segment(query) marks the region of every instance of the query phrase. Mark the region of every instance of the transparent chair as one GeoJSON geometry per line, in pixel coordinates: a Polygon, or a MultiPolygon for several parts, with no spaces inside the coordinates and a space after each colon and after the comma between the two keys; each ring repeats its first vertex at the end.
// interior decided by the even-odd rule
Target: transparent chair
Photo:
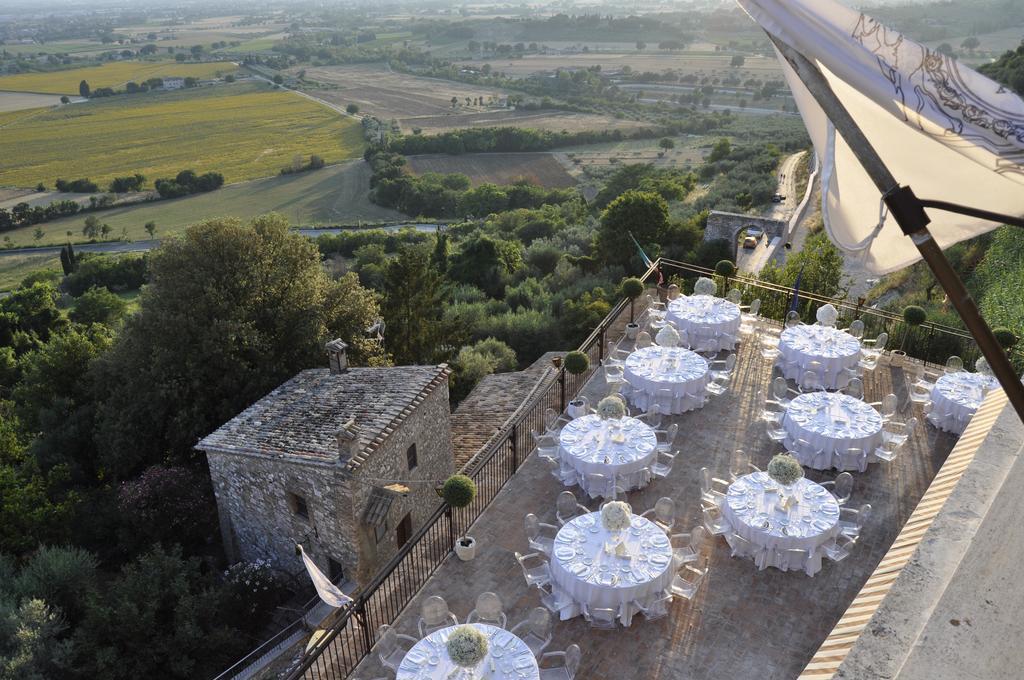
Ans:
{"type": "Polygon", "coordinates": [[[550,572],[547,560],[539,553],[531,553],[524,555],[514,551],[514,555],[522,570],[524,578],[528,587],[548,585],[550,582],[550,572]]]}
{"type": "Polygon", "coordinates": [[[888,341],[888,333],[882,332],[874,339],[861,339],[861,357],[858,363],[859,368],[869,371],[874,371],[877,367],[879,361],[888,341]]]}
{"type": "Polygon", "coordinates": [[[975,364],[975,371],[982,375],[991,376],[995,375],[988,361],[983,356],[978,358],[975,364]]]}
{"type": "Polygon", "coordinates": [[[820,391],[824,390],[820,375],[815,370],[805,370],[802,375],[799,386],[800,391],[804,393],[820,391]]]}
{"type": "Polygon", "coordinates": [[[736,354],[731,354],[723,361],[718,361],[712,362],[709,373],[711,380],[706,386],[706,390],[710,393],[716,395],[720,395],[728,391],[736,363],[736,354]]]}
{"type": "Polygon", "coordinates": [[[674,464],[674,461],[680,451],[676,450],[673,454],[663,450],[657,450],[655,462],[650,467],[650,471],[654,478],[665,478],[670,474],[674,464]]]}
{"type": "Polygon", "coordinates": [[[633,605],[642,613],[647,620],[655,620],[663,618],[667,616],[669,612],[668,607],[672,601],[672,595],[659,594],[659,595],[647,601],[634,601],[633,605]]]}
{"type": "Polygon", "coordinates": [[[660,429],[662,422],[662,414],[659,410],[654,400],[651,400],[648,405],[646,412],[636,415],[635,417],[655,429],[660,429]]]}
{"type": "Polygon", "coordinates": [[[916,403],[926,403],[930,401],[937,377],[927,371],[923,365],[917,365],[914,374],[914,378],[909,387],[910,399],[916,403]]]}
{"type": "Polygon", "coordinates": [[[588,496],[593,500],[599,499],[614,500],[625,493],[624,489],[616,485],[613,478],[599,473],[588,473],[584,475],[584,480],[586,485],[584,489],[588,496]]]}
{"type": "Polygon", "coordinates": [[[702,499],[720,506],[723,501],[729,485],[726,481],[718,478],[712,477],[710,470],[705,467],[700,470],[700,483],[702,499]]]}
{"type": "Polygon", "coordinates": [[[839,534],[834,541],[824,544],[822,548],[824,555],[832,561],[838,562],[844,559],[850,555],[853,547],[856,543],[856,539],[847,536],[843,534],[839,534]]]}
{"type": "Polygon", "coordinates": [[[427,598],[422,604],[418,627],[420,638],[424,637],[437,630],[458,624],[457,618],[450,611],[446,601],[442,597],[434,595],[427,598]]]}
{"type": "Polygon", "coordinates": [[[760,470],[751,461],[750,455],[741,449],[737,449],[732,456],[730,467],[730,477],[733,482],[740,477],[760,470]]]}
{"type": "Polygon", "coordinates": [[[535,657],[539,657],[552,638],[552,624],[550,612],[542,606],[532,609],[527,619],[512,628],[510,632],[524,641],[533,653],[535,657]]]}
{"type": "Polygon", "coordinates": [[[844,393],[853,398],[859,400],[864,400],[864,389],[862,380],[858,378],[852,378],[843,390],[844,393]]]}
{"type": "Polygon", "coordinates": [[[782,406],[788,406],[790,399],[789,397],[790,391],[786,378],[779,376],[773,379],[771,385],[772,394],[775,401],[779,402],[782,406]]]}
{"type": "Polygon", "coordinates": [[[609,341],[608,343],[607,352],[603,359],[602,364],[605,366],[622,365],[628,354],[618,348],[618,343],[615,341],[609,341]]]}
{"type": "Polygon", "coordinates": [[[904,422],[900,422],[891,419],[886,422],[883,432],[883,437],[887,443],[897,446],[901,446],[909,439],[910,435],[917,426],[917,420],[915,416],[904,422]]]}
{"type": "Polygon", "coordinates": [[[551,613],[560,617],[566,612],[566,618],[571,618],[578,615],[578,605],[567,592],[563,590],[553,583],[537,586],[541,593],[540,600],[542,605],[551,613]]]}
{"type": "Polygon", "coordinates": [[[871,504],[864,504],[858,509],[843,506],[840,510],[840,517],[839,521],[840,533],[851,538],[858,539],[864,526],[869,519],[872,511],[871,504]]]}
{"type": "Polygon", "coordinates": [[[702,503],[703,526],[709,535],[714,536],[722,536],[732,532],[732,527],[724,517],[719,506],[712,504],[702,503]]]}
{"type": "Polygon", "coordinates": [[[864,334],[865,329],[864,322],[859,319],[852,321],[847,330],[849,334],[858,339],[862,339],[864,334]]]}
{"type": "Polygon", "coordinates": [[[592,628],[601,629],[612,630],[617,628],[617,620],[618,612],[614,609],[593,607],[587,604],[583,604],[583,616],[592,628]]]}
{"type": "Polygon", "coordinates": [[[785,415],[786,409],[784,405],[772,398],[770,393],[766,396],[763,390],[758,390],[757,401],[763,404],[757,419],[772,423],[776,425],[780,425],[785,415]]]}
{"type": "Polygon", "coordinates": [[[648,332],[644,331],[640,331],[637,335],[636,342],[636,348],[644,348],[652,346],[653,342],[651,336],[648,332]]]}
{"type": "Polygon", "coordinates": [[[559,447],[558,439],[553,435],[549,433],[545,433],[531,432],[532,436],[534,440],[538,457],[549,460],[559,461],[558,449],[559,447]]]}
{"type": "Polygon", "coordinates": [[[776,559],[776,563],[780,565],[783,571],[789,571],[795,567],[803,571],[809,576],[813,576],[811,557],[810,553],[807,549],[791,548],[781,548],[775,550],[776,559]]]}
{"type": "Polygon", "coordinates": [[[745,308],[741,306],[741,333],[747,334],[756,329],[756,325],[759,319],[759,312],[761,304],[761,300],[758,297],[751,302],[749,306],[745,308]],[[745,331],[744,327],[749,328],[749,331],[745,331]]]}
{"type": "Polygon", "coordinates": [[[667,532],[671,530],[675,523],[676,509],[675,501],[671,498],[667,497],[662,497],[657,500],[654,507],[640,514],[640,516],[650,519],[661,528],[667,532]]]}
{"type": "Polygon", "coordinates": [[[790,311],[786,313],[785,324],[786,328],[792,328],[801,325],[801,322],[799,313],[795,311],[790,311]]]}
{"type": "Polygon", "coordinates": [[[589,509],[579,503],[575,495],[570,491],[563,491],[558,496],[556,500],[556,517],[559,524],[563,525],[576,517],[590,513],[589,509]]]}
{"type": "Polygon", "coordinates": [[[845,505],[852,494],[854,482],[853,476],[848,472],[843,472],[836,476],[836,480],[820,482],[820,485],[828,490],[833,495],[840,506],[845,505]]]}
{"type": "Polygon", "coordinates": [[[887,422],[895,416],[898,408],[898,399],[896,395],[891,393],[882,398],[882,402],[873,402],[870,405],[878,409],[883,418],[883,422],[887,422]]]}
{"type": "Polygon", "coordinates": [[[564,652],[547,652],[542,655],[540,661],[540,680],[574,680],[578,671],[581,660],[581,651],[579,645],[571,644],[564,652]]]}
{"type": "Polygon", "coordinates": [[[375,652],[382,665],[397,673],[399,667],[406,654],[418,641],[415,637],[397,633],[391,626],[384,624],[378,630],[377,636],[378,640],[375,646],[375,652]]]}
{"type": "Polygon", "coordinates": [[[570,420],[567,415],[561,414],[553,408],[547,408],[544,412],[544,417],[546,433],[557,437],[560,431],[562,426],[570,420]]]}
{"type": "Polygon", "coordinates": [[[734,288],[729,290],[725,297],[726,300],[734,304],[739,305],[742,299],[742,293],[738,288],[734,288]]]}
{"type": "Polygon", "coordinates": [[[606,383],[611,390],[616,391],[625,383],[623,365],[619,364],[613,364],[604,366],[604,370],[606,383]]]}
{"type": "Polygon", "coordinates": [[[527,513],[524,518],[524,531],[527,537],[530,548],[540,552],[548,556],[552,553],[555,535],[557,534],[558,528],[553,525],[540,522],[538,518],[532,513],[527,513]]]}
{"type": "Polygon", "coordinates": [[[475,608],[468,616],[466,620],[467,624],[478,623],[484,623],[505,629],[507,625],[507,616],[504,612],[502,603],[498,595],[492,592],[484,592],[477,596],[475,608]]]}
{"type": "Polygon", "coordinates": [[[652,406],[659,415],[671,415],[673,411],[673,407],[676,400],[674,391],[669,388],[658,388],[651,399],[652,406]]]}
{"type": "Polygon", "coordinates": [[[862,472],[866,470],[867,466],[867,460],[866,453],[862,448],[856,447],[850,447],[841,451],[836,451],[834,455],[837,460],[835,467],[844,470],[855,469],[862,472]]]}
{"type": "Polygon", "coordinates": [[[770,440],[779,443],[784,443],[788,440],[789,436],[788,432],[778,423],[770,421],[766,421],[766,432],[770,440]]]}
{"type": "Polygon", "coordinates": [[[961,357],[954,355],[948,358],[944,368],[947,373],[959,372],[964,370],[964,364],[961,357]]]}
{"type": "Polygon", "coordinates": [[[726,534],[726,539],[731,551],[731,557],[740,558],[751,558],[756,556],[760,548],[737,533],[726,534]]]}
{"type": "Polygon", "coordinates": [[[698,561],[706,536],[706,531],[703,526],[696,526],[688,533],[673,534],[669,537],[673,548],[673,557],[676,564],[685,564],[698,561]]]}
{"type": "Polygon", "coordinates": [[[678,433],[679,427],[678,423],[672,423],[664,430],[656,430],[655,432],[657,439],[657,449],[660,451],[672,451],[674,443],[678,433]]]}
{"type": "Polygon", "coordinates": [[[707,568],[696,568],[686,563],[674,577],[671,586],[671,592],[673,596],[691,600],[696,593],[707,572],[707,568]]]}

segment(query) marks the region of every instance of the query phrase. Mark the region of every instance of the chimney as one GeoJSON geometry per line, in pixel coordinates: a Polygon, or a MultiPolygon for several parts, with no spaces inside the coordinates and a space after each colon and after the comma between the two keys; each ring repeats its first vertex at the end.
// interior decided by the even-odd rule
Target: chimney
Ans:
{"type": "Polygon", "coordinates": [[[355,417],[348,420],[335,434],[339,455],[339,462],[343,463],[353,458],[357,451],[359,444],[359,431],[355,423],[355,417]]]}
{"type": "Polygon", "coordinates": [[[328,341],[325,346],[328,355],[330,372],[332,374],[341,374],[346,372],[348,368],[347,363],[347,355],[346,351],[348,346],[341,338],[328,341]]]}

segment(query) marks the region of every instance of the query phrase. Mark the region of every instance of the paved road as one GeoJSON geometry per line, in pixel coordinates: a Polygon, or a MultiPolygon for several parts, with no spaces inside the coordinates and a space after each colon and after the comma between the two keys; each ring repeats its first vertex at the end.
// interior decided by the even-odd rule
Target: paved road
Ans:
{"type": "MultiPolygon", "coordinates": [[[[791,218],[803,197],[797,195],[796,178],[796,170],[799,162],[806,152],[802,151],[785,158],[778,172],[778,193],[785,196],[785,200],[778,204],[773,204],[771,211],[765,216],[770,218],[788,222],[791,218]]],[[[741,271],[757,274],[767,262],[771,250],[768,246],[769,240],[763,238],[759,243],[757,248],[750,250],[739,248],[737,258],[737,268],[741,271]]]]}
{"type": "MultiPolygon", "coordinates": [[[[74,244],[75,251],[84,252],[115,253],[147,251],[159,245],[160,239],[128,242],[121,241],[115,242],[107,242],[87,244],[74,244]]],[[[58,254],[63,246],[44,246],[31,248],[11,249],[0,249],[0,257],[20,255],[49,254],[58,254]]]]}

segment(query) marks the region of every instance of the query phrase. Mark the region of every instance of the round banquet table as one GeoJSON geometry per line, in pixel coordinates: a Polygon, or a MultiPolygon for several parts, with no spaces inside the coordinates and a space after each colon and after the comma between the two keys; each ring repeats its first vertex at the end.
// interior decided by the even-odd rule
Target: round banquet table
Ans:
{"type": "MultiPolygon", "coordinates": [[[[488,653],[472,677],[483,680],[539,680],[540,674],[537,661],[529,647],[521,639],[509,632],[491,625],[476,623],[469,624],[489,638],[488,653]]],[[[448,638],[457,625],[435,631],[415,644],[405,655],[396,674],[396,680],[445,680],[460,668],[450,660],[446,647],[448,638]]]]}
{"type": "Polygon", "coordinates": [[[624,376],[629,386],[627,396],[636,407],[646,411],[659,396],[659,390],[667,389],[672,392],[670,403],[657,403],[663,413],[679,414],[703,406],[706,396],[705,390],[708,380],[709,365],[706,359],[691,351],[680,347],[662,347],[654,345],[639,349],[629,355],[625,362],[624,376]]]}
{"type": "Polygon", "coordinates": [[[866,403],[844,394],[819,391],[799,395],[790,401],[783,419],[783,425],[789,436],[786,443],[802,465],[816,469],[865,470],[868,463],[875,460],[874,451],[882,442],[883,421],[881,415],[866,403]],[[856,460],[840,455],[852,448],[859,448],[865,453],[856,460]],[[801,438],[810,444],[810,448],[797,443],[801,438]]]}
{"type": "Polygon", "coordinates": [[[992,376],[967,372],[956,372],[942,375],[937,380],[931,392],[932,410],[927,419],[938,428],[956,434],[962,434],[968,422],[980,406],[988,390],[998,387],[998,381],[992,376]]]}
{"type": "Polygon", "coordinates": [[[741,321],[741,314],[739,306],[725,299],[706,295],[694,295],[677,298],[668,304],[667,320],[674,322],[679,330],[687,333],[690,346],[699,351],[734,350],[741,321]]]}
{"type": "Polygon", "coordinates": [[[780,362],[785,378],[799,382],[811,361],[818,361],[824,366],[824,375],[820,375],[825,389],[840,389],[848,384],[851,375],[844,369],[853,369],[859,363],[861,346],[859,340],[848,333],[835,327],[815,325],[798,325],[783,330],[780,336],[779,349],[781,353],[780,362]]]}
{"type": "Polygon", "coordinates": [[[766,564],[783,570],[800,569],[812,575],[821,569],[822,545],[832,541],[840,531],[839,522],[840,511],[837,501],[825,488],[803,477],[792,485],[791,493],[796,502],[786,511],[780,505],[781,497],[778,484],[762,471],[743,476],[729,486],[721,511],[734,532],[764,551],[760,557],[766,564]],[[784,552],[790,549],[806,550],[810,559],[805,562],[800,556],[784,552]]]}
{"type": "Polygon", "coordinates": [[[674,573],[672,566],[672,548],[669,538],[663,530],[646,518],[633,515],[631,528],[614,535],[603,527],[599,511],[574,518],[560,529],[555,539],[550,568],[552,582],[569,594],[575,602],[594,608],[616,609],[621,622],[628,627],[632,614],[632,602],[658,596],[670,587],[674,573]],[[605,549],[606,542],[620,540],[624,547],[624,554],[620,556],[605,549]]]}
{"type": "Polygon", "coordinates": [[[585,474],[597,473],[614,478],[616,484],[624,489],[640,488],[648,483],[651,477],[648,468],[655,460],[657,441],[653,428],[632,417],[623,418],[618,424],[603,420],[595,413],[572,420],[563,427],[559,436],[559,455],[563,463],[576,470],[580,486],[590,493],[585,474]],[[621,437],[622,441],[615,441],[621,437]]]}

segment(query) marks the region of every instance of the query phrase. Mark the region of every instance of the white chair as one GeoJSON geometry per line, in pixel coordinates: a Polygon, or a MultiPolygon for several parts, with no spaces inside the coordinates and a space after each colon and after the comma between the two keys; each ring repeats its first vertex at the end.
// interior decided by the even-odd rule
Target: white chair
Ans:
{"type": "Polygon", "coordinates": [[[654,597],[646,601],[634,601],[633,606],[644,615],[647,620],[657,620],[665,617],[669,614],[668,606],[672,603],[672,598],[671,594],[659,594],[654,597]]]}
{"type": "Polygon", "coordinates": [[[850,379],[847,385],[843,390],[844,393],[853,398],[859,400],[864,400],[864,392],[863,383],[861,379],[855,377],[850,379]]]}
{"type": "Polygon", "coordinates": [[[645,413],[639,414],[634,417],[656,430],[660,428],[662,423],[662,414],[657,407],[654,400],[651,400],[645,413]]]}
{"type": "Polygon", "coordinates": [[[825,556],[832,561],[838,562],[844,559],[850,555],[853,547],[856,543],[856,539],[851,538],[843,534],[839,534],[834,541],[828,542],[822,546],[822,550],[825,556]]]}
{"type": "Polygon", "coordinates": [[[607,608],[599,608],[584,604],[583,607],[583,614],[584,618],[592,628],[601,629],[612,630],[617,628],[617,620],[618,614],[615,609],[607,608]]]}
{"type": "Polygon", "coordinates": [[[864,334],[865,328],[864,322],[859,319],[852,321],[847,330],[849,334],[858,339],[862,339],[864,334]]]}
{"type": "Polygon", "coordinates": [[[712,380],[706,386],[706,391],[717,396],[725,393],[729,388],[736,363],[736,354],[731,354],[722,362],[713,362],[712,367],[718,365],[722,367],[716,370],[714,368],[708,372],[712,380]]]}
{"type": "Polygon", "coordinates": [[[734,304],[739,305],[742,299],[742,295],[741,291],[737,288],[733,288],[725,295],[725,299],[734,304]]]}
{"type": "Polygon", "coordinates": [[[845,505],[852,495],[854,480],[852,475],[848,472],[842,472],[832,481],[821,482],[820,485],[828,490],[834,497],[840,506],[845,505]]]}
{"type": "Polygon", "coordinates": [[[874,339],[861,339],[861,357],[858,363],[859,368],[869,371],[874,371],[877,367],[879,361],[888,341],[888,333],[882,332],[874,339]]]}
{"type": "Polygon", "coordinates": [[[588,473],[583,477],[587,486],[583,489],[592,500],[602,499],[611,500],[616,500],[620,495],[624,495],[625,491],[614,483],[614,479],[605,475],[598,473],[588,473]]]}
{"type": "Polygon", "coordinates": [[[549,460],[559,460],[558,452],[559,444],[556,436],[547,432],[543,433],[535,432],[531,432],[537,452],[538,457],[549,460]]]}
{"type": "Polygon", "coordinates": [[[878,409],[883,418],[883,423],[886,423],[894,417],[897,411],[898,405],[898,397],[894,394],[891,393],[886,395],[881,402],[872,402],[870,405],[878,409]]]}
{"type": "Polygon", "coordinates": [[[728,490],[729,483],[724,480],[718,478],[712,477],[710,470],[706,467],[701,469],[700,474],[700,483],[702,499],[720,506],[724,502],[725,496],[728,490]]]}
{"type": "Polygon", "coordinates": [[[624,376],[622,364],[608,364],[604,368],[606,383],[610,390],[617,391],[626,382],[624,376]]]}
{"type": "Polygon", "coordinates": [[[537,607],[531,611],[527,619],[513,627],[510,632],[526,643],[535,656],[539,658],[546,646],[550,643],[552,636],[552,624],[550,612],[543,607],[537,607]]]}
{"type": "Polygon", "coordinates": [[[427,598],[423,601],[418,626],[419,633],[421,638],[425,637],[434,632],[443,628],[458,624],[458,620],[450,610],[444,598],[435,595],[427,598]]]}
{"type": "Polygon", "coordinates": [[[834,453],[835,461],[835,468],[843,470],[855,469],[862,472],[866,470],[867,466],[867,458],[866,453],[862,448],[856,447],[851,447],[834,453]]]}
{"type": "Polygon", "coordinates": [[[792,328],[798,326],[802,324],[799,313],[794,310],[790,310],[792,311],[787,312],[785,319],[785,328],[792,328]]]}
{"type": "Polygon", "coordinates": [[[822,382],[821,375],[817,372],[813,370],[807,370],[802,373],[799,388],[802,393],[815,392],[824,390],[824,386],[822,382]]]}
{"type": "Polygon", "coordinates": [[[961,357],[952,354],[947,360],[945,367],[945,373],[952,373],[964,371],[964,363],[961,357]]]}
{"type": "Polygon", "coordinates": [[[644,331],[640,331],[637,335],[636,342],[636,349],[644,348],[652,346],[653,342],[651,336],[648,332],[644,331]]]}
{"type": "Polygon", "coordinates": [[[662,497],[657,500],[654,507],[644,512],[639,516],[648,518],[661,528],[667,532],[670,532],[675,523],[676,508],[674,499],[667,497],[662,497]]]}
{"type": "Polygon", "coordinates": [[[567,415],[561,414],[553,408],[547,408],[544,412],[544,418],[546,429],[546,433],[556,438],[558,437],[562,426],[571,420],[567,415]]]}
{"type": "Polygon", "coordinates": [[[562,484],[566,486],[570,486],[578,482],[578,476],[575,470],[565,461],[558,459],[553,460],[548,458],[541,457],[541,459],[548,467],[550,474],[562,484]]]}
{"type": "Polygon", "coordinates": [[[920,403],[928,403],[931,399],[931,395],[935,385],[936,376],[928,372],[923,365],[917,365],[915,369],[914,380],[910,384],[909,389],[911,402],[920,403]]]}
{"type": "Polygon", "coordinates": [[[761,470],[751,462],[750,457],[743,449],[737,449],[732,458],[730,466],[730,475],[731,481],[735,481],[740,477],[761,470]]]}
{"type": "Polygon", "coordinates": [[[840,508],[840,516],[839,523],[840,533],[850,538],[858,539],[866,523],[870,517],[872,509],[870,504],[864,504],[858,509],[847,507],[840,508]]]}
{"type": "Polygon", "coordinates": [[[566,619],[578,615],[578,604],[572,599],[571,595],[553,583],[537,587],[541,592],[540,600],[542,605],[553,614],[566,619]]]}
{"type": "Polygon", "coordinates": [[[671,592],[673,596],[691,600],[696,593],[706,574],[707,568],[696,568],[686,563],[675,575],[671,584],[671,592]]]}
{"type": "Polygon", "coordinates": [[[672,534],[670,539],[673,550],[673,558],[676,564],[687,564],[693,562],[698,561],[706,536],[704,526],[696,526],[688,533],[672,534]]]}
{"type": "Polygon", "coordinates": [[[578,502],[576,496],[570,491],[563,491],[558,496],[556,500],[556,518],[560,525],[564,525],[576,517],[590,513],[589,509],[578,502]]]}
{"type": "Polygon", "coordinates": [[[670,474],[679,451],[671,453],[659,449],[656,453],[656,460],[650,467],[650,472],[654,478],[665,478],[670,474]]]}
{"type": "Polygon", "coordinates": [[[628,353],[618,348],[618,344],[614,341],[609,341],[608,345],[608,349],[606,354],[602,361],[602,365],[606,367],[615,365],[622,366],[628,355],[628,353]]]}
{"type": "Polygon", "coordinates": [[[529,513],[524,518],[524,531],[527,537],[530,548],[546,555],[550,556],[553,550],[554,539],[558,531],[558,527],[550,524],[540,522],[536,515],[529,513]]]}
{"type": "Polygon", "coordinates": [[[522,570],[524,578],[528,587],[540,587],[550,583],[550,572],[547,560],[539,553],[531,553],[524,555],[514,551],[514,555],[522,570]]]}
{"type": "Polygon", "coordinates": [[[397,633],[391,626],[384,624],[378,630],[378,640],[375,646],[375,652],[382,665],[397,673],[399,667],[406,654],[419,640],[410,636],[397,633]],[[408,646],[402,646],[404,642],[408,646]]]}
{"type": "Polygon", "coordinates": [[[891,419],[885,422],[883,433],[884,440],[889,444],[896,446],[901,446],[907,442],[911,434],[917,425],[917,420],[915,416],[905,422],[901,422],[891,419]]]}
{"type": "Polygon", "coordinates": [[[711,536],[722,536],[732,532],[732,527],[723,515],[719,506],[712,504],[702,503],[703,526],[711,536]]]}
{"type": "Polygon", "coordinates": [[[669,388],[658,388],[651,399],[651,403],[655,411],[659,415],[671,415],[673,411],[673,407],[676,400],[675,394],[673,390],[669,388]]]}
{"type": "Polygon", "coordinates": [[[761,301],[759,298],[752,301],[748,308],[741,307],[741,322],[740,333],[743,335],[749,335],[753,333],[757,330],[759,319],[759,312],[761,301]]]}
{"type": "Polygon", "coordinates": [[[741,558],[756,558],[760,548],[737,533],[733,532],[725,535],[726,540],[730,548],[732,557],[741,558]]]}
{"type": "Polygon", "coordinates": [[[770,440],[779,443],[784,443],[788,440],[789,436],[788,432],[778,423],[767,421],[766,424],[766,432],[770,440]]]}
{"type": "Polygon", "coordinates": [[[571,644],[564,652],[547,652],[542,655],[540,661],[540,680],[574,680],[581,661],[581,651],[579,645],[571,644]]]}
{"type": "Polygon", "coordinates": [[[657,450],[668,452],[674,450],[674,442],[678,433],[679,427],[679,423],[672,423],[664,430],[655,430],[657,441],[657,450]]]}
{"type": "Polygon", "coordinates": [[[838,310],[832,304],[828,303],[819,308],[816,312],[816,320],[820,326],[834,327],[838,320],[838,310]]]}
{"type": "Polygon", "coordinates": [[[796,548],[781,548],[774,551],[776,565],[777,563],[783,571],[790,571],[795,562],[798,569],[803,570],[809,577],[814,575],[812,567],[811,555],[808,550],[796,548]]]}
{"type": "Polygon", "coordinates": [[[504,613],[502,603],[498,595],[492,592],[484,592],[477,596],[475,608],[468,616],[466,620],[467,624],[478,623],[484,623],[505,629],[507,625],[507,615],[504,613]]]}

